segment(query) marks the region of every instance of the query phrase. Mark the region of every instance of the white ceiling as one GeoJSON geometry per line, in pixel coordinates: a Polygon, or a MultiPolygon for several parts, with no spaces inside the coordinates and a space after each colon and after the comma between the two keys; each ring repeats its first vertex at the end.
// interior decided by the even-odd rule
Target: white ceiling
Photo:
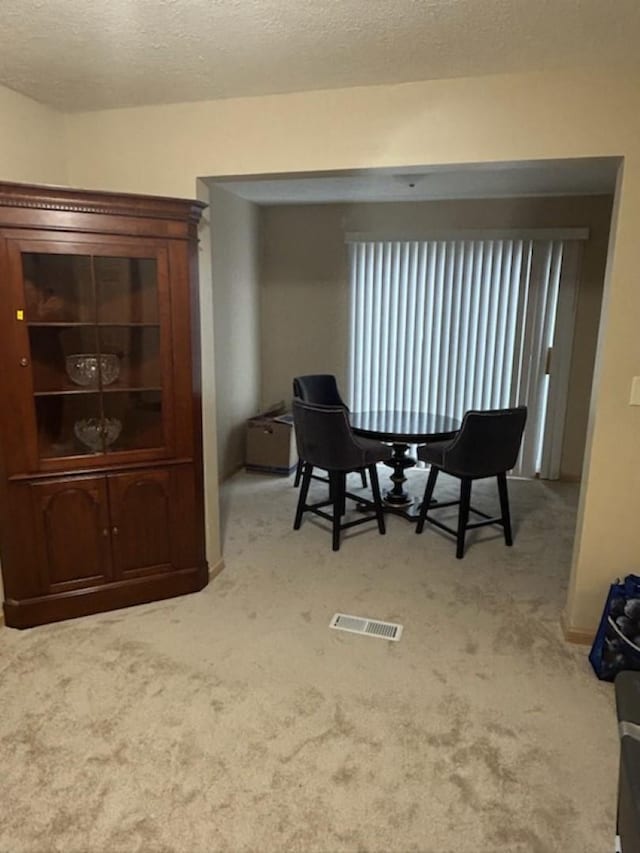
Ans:
{"type": "Polygon", "coordinates": [[[616,158],[592,158],[576,160],[526,162],[502,164],[484,164],[444,167],[383,169],[335,174],[284,176],[274,179],[211,179],[211,183],[250,201],[263,205],[327,203],[417,201],[451,199],[565,195],[610,194],[614,191],[618,165],[616,158]]]}
{"type": "Polygon", "coordinates": [[[562,67],[616,65],[640,71],[640,0],[106,0],[2,0],[0,7],[0,83],[57,108],[72,111],[175,102],[562,67]]]}

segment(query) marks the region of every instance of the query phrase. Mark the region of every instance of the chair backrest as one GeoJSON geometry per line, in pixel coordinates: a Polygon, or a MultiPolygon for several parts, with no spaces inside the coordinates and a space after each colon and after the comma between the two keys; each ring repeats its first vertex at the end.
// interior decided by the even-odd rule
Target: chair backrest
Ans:
{"type": "Polygon", "coordinates": [[[330,374],[314,374],[308,375],[298,376],[293,379],[293,390],[294,396],[306,402],[323,405],[340,406],[347,408],[340,395],[335,376],[330,374]]]}
{"type": "Polygon", "coordinates": [[[293,414],[297,445],[301,458],[306,462],[325,470],[348,471],[365,466],[364,452],[355,441],[349,424],[346,407],[340,405],[328,406],[308,403],[296,397],[293,401],[293,414]]]}
{"type": "Polygon", "coordinates": [[[527,416],[527,406],[520,406],[515,408],[482,411],[470,410],[465,413],[460,430],[445,453],[444,468],[460,476],[479,477],[491,476],[508,471],[515,466],[519,452],[527,416]]]}

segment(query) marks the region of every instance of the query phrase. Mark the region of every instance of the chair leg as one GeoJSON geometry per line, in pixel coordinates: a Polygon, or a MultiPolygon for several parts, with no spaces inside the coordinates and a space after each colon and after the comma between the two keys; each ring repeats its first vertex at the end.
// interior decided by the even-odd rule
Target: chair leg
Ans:
{"type": "Polygon", "coordinates": [[[513,543],[510,514],[507,485],[506,474],[503,472],[497,475],[497,479],[500,503],[502,521],[504,532],[505,544],[511,547],[513,543]]]}
{"type": "Polygon", "coordinates": [[[464,556],[465,536],[469,517],[469,513],[472,479],[467,477],[461,478],[461,486],[459,512],[457,538],[456,558],[460,559],[464,556]]]}
{"type": "MultiPolygon", "coordinates": [[[[383,510],[376,466],[371,464],[368,469],[374,501],[379,532],[384,535],[386,531],[384,514],[383,510]]],[[[364,480],[364,469],[362,473],[364,480]]]]}
{"type": "Polygon", "coordinates": [[[333,535],[332,548],[333,551],[338,551],[340,546],[340,537],[341,517],[344,511],[345,493],[345,475],[340,472],[329,472],[330,484],[330,493],[333,506],[332,521],[332,531],[333,535]]]}
{"type": "Polygon", "coordinates": [[[294,487],[298,488],[300,481],[303,471],[303,460],[299,457],[296,469],[294,483],[294,487]]]}
{"type": "Polygon", "coordinates": [[[344,516],[346,512],[346,473],[339,473],[339,484],[340,506],[340,515],[344,516]]]}
{"type": "Polygon", "coordinates": [[[294,530],[300,529],[303,514],[305,510],[307,497],[309,489],[313,468],[314,467],[308,464],[303,464],[302,486],[300,490],[294,524],[294,530]]]}
{"type": "Polygon", "coordinates": [[[367,483],[365,470],[363,469],[361,472],[362,485],[363,489],[367,487],[367,483]]]}
{"type": "Polygon", "coordinates": [[[338,471],[328,472],[329,476],[329,499],[336,508],[339,516],[343,516],[346,511],[346,474],[338,471]]]}
{"type": "Polygon", "coordinates": [[[425,521],[432,497],[439,471],[438,467],[431,465],[425,490],[423,500],[421,505],[418,519],[416,527],[416,533],[418,534],[422,533],[424,527],[425,521]]]}

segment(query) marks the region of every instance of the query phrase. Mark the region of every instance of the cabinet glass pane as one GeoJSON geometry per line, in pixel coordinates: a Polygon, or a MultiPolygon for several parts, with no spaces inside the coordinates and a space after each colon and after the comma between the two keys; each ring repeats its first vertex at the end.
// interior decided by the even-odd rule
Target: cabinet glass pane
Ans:
{"type": "Polygon", "coordinates": [[[163,448],[166,440],[163,421],[163,389],[158,270],[157,259],[39,252],[22,252],[26,328],[28,335],[39,453],[42,459],[163,448]]]}
{"type": "Polygon", "coordinates": [[[101,426],[100,394],[96,392],[75,394],[47,394],[36,396],[35,403],[38,437],[39,453],[41,458],[50,458],[103,453],[104,443],[101,426]]]}
{"type": "Polygon", "coordinates": [[[160,326],[100,326],[98,336],[100,352],[114,360],[114,369],[108,377],[103,377],[103,386],[105,390],[128,389],[150,389],[159,390],[162,386],[160,350],[160,326]]]}
{"type": "Polygon", "coordinates": [[[162,412],[162,396],[160,391],[119,391],[103,392],[103,404],[105,424],[110,431],[118,436],[113,442],[106,447],[107,452],[162,447],[164,443],[162,412]]]}
{"type": "Polygon", "coordinates": [[[147,258],[97,257],[93,259],[98,301],[98,318],[100,323],[148,323],[155,324],[159,323],[157,268],[156,259],[147,258]]]}
{"type": "Polygon", "coordinates": [[[79,393],[99,387],[100,375],[98,365],[102,365],[102,375],[108,366],[103,359],[99,359],[97,349],[97,326],[85,326],[31,325],[29,329],[29,336],[34,392],[38,393],[55,391],[75,392],[79,393]]]}
{"type": "Polygon", "coordinates": [[[22,253],[24,284],[25,313],[27,322],[51,323],[56,322],[95,322],[96,306],[90,257],[81,255],[38,253],[22,253]]]}

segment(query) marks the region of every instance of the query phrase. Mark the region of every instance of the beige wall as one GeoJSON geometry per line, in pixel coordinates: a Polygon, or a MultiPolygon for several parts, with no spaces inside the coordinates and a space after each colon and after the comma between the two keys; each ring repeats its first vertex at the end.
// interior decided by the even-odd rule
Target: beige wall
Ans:
{"type": "Polygon", "coordinates": [[[335,372],[342,388],[347,389],[348,337],[348,260],[344,234],[350,232],[406,233],[432,229],[589,227],[590,239],[584,246],[581,283],[578,299],[567,414],[560,476],[578,480],[582,467],[607,250],[612,199],[606,196],[582,197],[507,199],[371,204],[335,204],[263,207],[261,213],[263,252],[262,281],[262,394],[264,402],[291,397],[291,376],[298,373],[335,372]]]}
{"type": "Polygon", "coordinates": [[[267,405],[274,401],[291,399],[293,376],[311,373],[334,373],[346,396],[348,325],[348,277],[347,258],[342,220],[346,207],[339,205],[290,206],[264,207],[260,210],[262,252],[261,273],[261,388],[263,404],[267,405]]]}
{"type": "MultiPolygon", "coordinates": [[[[516,74],[372,87],[79,114],[66,116],[68,179],[74,185],[126,191],[194,196],[197,177],[409,165],[467,163],[593,156],[625,156],[625,166],[617,201],[615,253],[609,263],[605,289],[606,321],[600,336],[587,453],[588,460],[581,494],[580,523],[567,608],[568,627],[587,629],[595,625],[609,579],[637,565],[640,552],[640,408],[628,406],[630,378],[640,372],[640,339],[635,324],[640,312],[640,289],[636,284],[640,222],[640,89],[637,76],[602,71],[516,74]]],[[[37,180],[23,168],[19,133],[9,129],[11,158],[2,165],[6,179],[37,180]]],[[[207,411],[216,411],[213,384],[206,376],[209,397],[202,397],[207,411]]],[[[206,472],[209,491],[217,488],[217,465],[210,463],[206,472]]],[[[212,324],[203,323],[203,350],[212,345],[212,324]]],[[[61,180],[53,163],[49,181],[61,180]]],[[[209,558],[213,564],[218,556],[210,545],[209,558]]],[[[202,286],[204,291],[211,284],[204,276],[202,286]]]]}
{"type": "Polygon", "coordinates": [[[468,163],[628,154],[637,153],[637,130],[640,118],[635,108],[640,97],[636,77],[603,72],[515,74],[379,86],[71,114],[67,116],[69,176],[73,184],[142,192],[193,195],[195,176],[220,176],[407,165],[468,163]]]}
{"type": "MultiPolygon", "coordinates": [[[[0,86],[0,180],[18,182],[63,184],[67,182],[64,115],[57,112],[17,93],[0,86]]],[[[0,576],[0,598],[4,598],[1,574],[0,576]]]]}
{"type": "Polygon", "coordinates": [[[0,180],[35,183],[63,184],[67,183],[66,158],[65,121],[62,114],[8,89],[0,86],[0,180]]]}
{"type": "Polygon", "coordinates": [[[220,480],[226,478],[244,464],[246,420],[258,412],[260,399],[259,258],[258,209],[255,205],[217,187],[211,187],[211,218],[213,239],[212,266],[216,401],[217,408],[218,472],[220,480]]]}

